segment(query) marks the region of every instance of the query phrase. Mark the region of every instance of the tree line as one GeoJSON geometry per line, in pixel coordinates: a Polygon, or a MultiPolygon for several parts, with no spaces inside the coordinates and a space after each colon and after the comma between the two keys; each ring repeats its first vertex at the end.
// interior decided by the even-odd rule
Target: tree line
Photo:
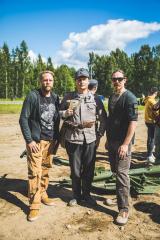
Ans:
{"type": "MultiPolygon", "coordinates": [[[[0,49],[0,98],[9,98],[13,99],[25,97],[26,94],[32,89],[38,88],[39,84],[38,77],[40,72],[44,70],[52,70],[55,74],[55,79],[54,88],[56,93],[62,95],[66,92],[75,90],[75,82],[74,77],[75,73],[75,69],[71,68],[66,65],[61,65],[55,68],[53,63],[51,57],[48,57],[47,62],[44,62],[40,53],[35,61],[31,60],[28,54],[29,50],[25,41],[22,41],[19,47],[11,50],[5,42],[0,49]]],[[[97,79],[99,83],[98,93],[107,97],[112,93],[111,74],[115,69],[122,69],[125,73],[128,79],[127,88],[131,90],[139,97],[142,93],[146,95],[149,89],[153,86],[160,87],[160,45],[152,47],[148,45],[142,45],[138,53],[133,53],[130,57],[123,50],[117,49],[112,51],[107,55],[100,56],[91,52],[89,55],[88,67],[91,77],[97,79]]]]}

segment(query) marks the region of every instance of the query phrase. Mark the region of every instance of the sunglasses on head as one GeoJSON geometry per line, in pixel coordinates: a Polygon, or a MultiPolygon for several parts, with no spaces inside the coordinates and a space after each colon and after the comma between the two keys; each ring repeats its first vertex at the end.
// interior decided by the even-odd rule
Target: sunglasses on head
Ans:
{"type": "Polygon", "coordinates": [[[124,80],[124,77],[116,77],[118,78],[114,77],[112,79],[113,82],[119,81],[117,82],[120,82],[124,80]]]}

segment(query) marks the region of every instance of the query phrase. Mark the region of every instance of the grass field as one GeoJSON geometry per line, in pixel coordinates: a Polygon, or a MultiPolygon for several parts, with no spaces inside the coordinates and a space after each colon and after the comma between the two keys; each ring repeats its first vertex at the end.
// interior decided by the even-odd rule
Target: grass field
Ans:
{"type": "Polygon", "coordinates": [[[139,105],[138,107],[138,111],[139,109],[140,111],[144,110],[144,107],[146,106],[139,105]]]}
{"type": "Polygon", "coordinates": [[[13,114],[13,113],[15,114],[18,113],[16,114],[20,113],[22,106],[23,105],[17,104],[0,104],[0,114],[13,114]]]}
{"type": "MultiPolygon", "coordinates": [[[[21,104],[0,104],[0,114],[10,114],[14,113],[14,114],[18,113],[16,114],[20,113],[22,106],[21,104]]],[[[144,109],[144,106],[138,106],[138,110],[141,111],[145,110],[144,109]]],[[[107,109],[107,105],[105,102],[105,109],[107,109]]]]}
{"type": "Polygon", "coordinates": [[[0,98],[0,101],[4,101],[5,102],[10,101],[8,102],[13,101],[15,102],[16,101],[23,101],[25,99],[23,98],[17,98],[13,99],[7,98],[8,99],[0,98]]]}

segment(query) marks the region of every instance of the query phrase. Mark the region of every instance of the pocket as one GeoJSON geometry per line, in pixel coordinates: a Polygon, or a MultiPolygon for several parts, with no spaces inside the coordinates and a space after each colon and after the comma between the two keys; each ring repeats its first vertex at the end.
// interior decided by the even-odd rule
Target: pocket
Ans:
{"type": "Polygon", "coordinates": [[[89,103],[85,104],[87,105],[87,110],[91,111],[95,111],[96,113],[96,104],[94,103],[89,103]]]}

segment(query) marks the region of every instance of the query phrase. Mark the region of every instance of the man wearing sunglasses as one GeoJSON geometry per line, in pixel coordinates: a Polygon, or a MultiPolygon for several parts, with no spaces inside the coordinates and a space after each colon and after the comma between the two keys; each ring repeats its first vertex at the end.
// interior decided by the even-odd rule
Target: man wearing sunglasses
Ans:
{"type": "Polygon", "coordinates": [[[117,201],[119,213],[116,219],[117,224],[122,225],[126,224],[128,220],[129,212],[129,204],[130,182],[128,172],[130,167],[131,157],[131,146],[134,136],[138,114],[137,107],[137,100],[133,93],[126,89],[125,86],[127,79],[124,75],[124,73],[122,70],[118,70],[112,73],[112,84],[114,89],[114,93],[110,96],[108,104],[109,118],[108,116],[107,133],[108,143],[109,159],[111,167],[112,172],[116,174],[116,183],[117,201]]]}

